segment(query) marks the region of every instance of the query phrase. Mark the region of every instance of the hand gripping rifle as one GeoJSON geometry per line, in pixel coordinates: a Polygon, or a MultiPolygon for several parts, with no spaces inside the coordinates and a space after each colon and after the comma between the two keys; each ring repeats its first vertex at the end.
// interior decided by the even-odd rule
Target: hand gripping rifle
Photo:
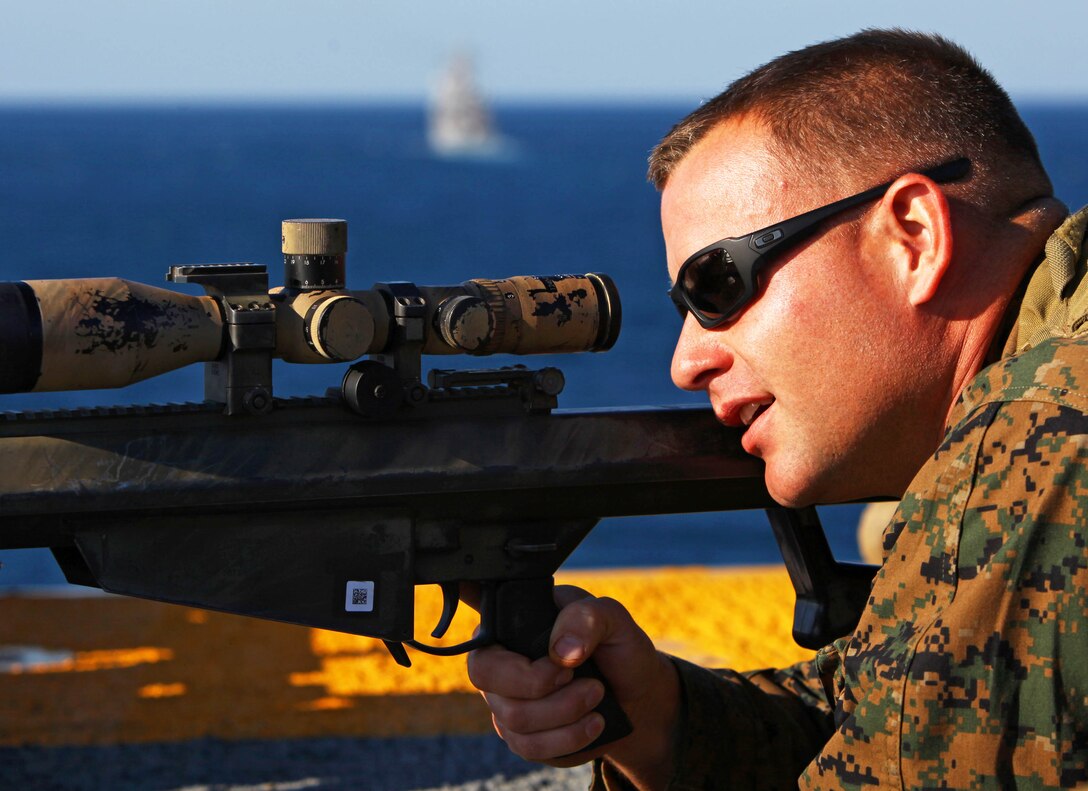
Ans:
{"type": "MultiPolygon", "coordinates": [[[[738,431],[721,427],[707,408],[553,411],[565,381],[559,369],[429,370],[424,384],[421,355],[603,351],[613,346],[620,329],[620,301],[612,280],[601,274],[478,280],[438,288],[391,281],[361,292],[345,289],[346,222],[294,219],[283,223],[285,286],[269,291],[266,267],[246,263],[171,267],[166,279],[203,286],[203,297],[111,278],[0,283],[0,391],[16,392],[118,387],[193,363],[205,364],[205,394],[201,403],[0,414],[0,548],[50,547],[68,581],[122,594],[380,638],[401,665],[411,665],[405,647],[446,656],[497,643],[534,658],[546,655],[555,610],[552,574],[602,517],[767,507],[798,591],[795,638],[814,646],[851,630],[866,598],[871,570],[834,562],[814,513],[776,508],[764,488],[761,462],[742,452],[738,431]],[[462,581],[480,584],[480,626],[475,638],[454,647],[431,646],[414,637],[414,586],[439,584],[445,608],[431,636],[442,637],[455,615],[462,581]],[[298,363],[351,363],[339,389],[321,397],[276,399],[272,387],[272,357],[298,363]]],[[[631,726],[609,693],[599,707],[607,727],[594,746],[623,737],[631,726]]],[[[590,663],[578,672],[600,676],[590,663]]]]}

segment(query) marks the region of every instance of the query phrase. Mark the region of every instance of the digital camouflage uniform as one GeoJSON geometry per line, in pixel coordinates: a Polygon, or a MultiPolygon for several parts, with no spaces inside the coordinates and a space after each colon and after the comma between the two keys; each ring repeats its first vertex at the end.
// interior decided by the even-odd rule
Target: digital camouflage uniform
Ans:
{"type": "MultiPolygon", "coordinates": [[[[1088,315],[1088,281],[1085,274],[1087,208],[1069,218],[1047,243],[1044,260],[1030,279],[1000,360],[974,377],[957,401],[941,446],[913,480],[884,536],[884,563],[876,577],[869,604],[854,634],[820,650],[814,660],[782,670],[746,674],[707,670],[679,661],[684,710],[671,789],[1053,789],[1088,783],[1088,315]]],[[[595,787],[623,788],[625,783],[611,768],[598,766],[595,787]]]]}

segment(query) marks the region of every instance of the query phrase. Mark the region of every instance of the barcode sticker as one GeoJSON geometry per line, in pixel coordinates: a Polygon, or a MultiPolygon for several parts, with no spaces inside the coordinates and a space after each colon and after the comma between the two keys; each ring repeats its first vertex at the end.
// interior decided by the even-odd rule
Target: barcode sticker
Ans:
{"type": "Polygon", "coordinates": [[[351,612],[371,612],[374,608],[374,595],[375,583],[371,581],[348,581],[346,587],[345,610],[351,612]]]}

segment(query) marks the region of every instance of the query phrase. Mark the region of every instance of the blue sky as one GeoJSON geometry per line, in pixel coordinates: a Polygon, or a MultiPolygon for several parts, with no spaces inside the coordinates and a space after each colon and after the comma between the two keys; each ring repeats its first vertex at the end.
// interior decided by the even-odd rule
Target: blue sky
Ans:
{"type": "Polygon", "coordinates": [[[744,71],[784,51],[869,26],[898,26],[942,32],[970,48],[1017,99],[1088,97],[1084,55],[1088,33],[1088,1],[1064,0],[1058,2],[919,0],[904,6],[882,2],[782,2],[778,0],[661,2],[589,0],[469,0],[444,2],[305,0],[1,0],[0,13],[0,100],[32,101],[183,100],[420,100],[441,64],[457,49],[474,53],[479,80],[488,94],[497,99],[635,100],[649,98],[697,99],[711,96],[744,71]]]}

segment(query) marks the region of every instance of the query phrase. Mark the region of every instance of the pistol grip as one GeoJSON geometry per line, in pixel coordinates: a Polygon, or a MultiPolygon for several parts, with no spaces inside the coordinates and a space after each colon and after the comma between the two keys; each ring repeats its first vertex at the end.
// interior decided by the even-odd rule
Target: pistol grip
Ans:
{"type": "MultiPolygon", "coordinates": [[[[554,599],[554,579],[542,578],[506,581],[498,584],[497,591],[495,630],[497,641],[506,648],[535,660],[548,654],[551,634],[558,612],[554,599]]],[[[600,736],[583,750],[589,750],[604,746],[627,736],[632,732],[632,725],[616,699],[608,682],[591,659],[574,669],[575,678],[595,678],[604,685],[605,693],[603,699],[594,710],[604,718],[605,726],[600,736]]]]}

